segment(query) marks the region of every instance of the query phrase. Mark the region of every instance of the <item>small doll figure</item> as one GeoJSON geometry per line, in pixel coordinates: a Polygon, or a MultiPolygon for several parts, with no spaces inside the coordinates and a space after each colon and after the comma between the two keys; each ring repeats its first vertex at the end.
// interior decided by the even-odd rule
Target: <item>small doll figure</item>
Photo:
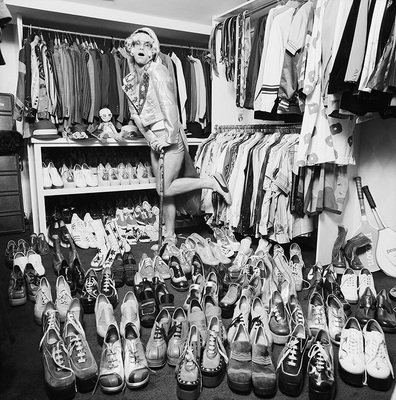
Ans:
{"type": "Polygon", "coordinates": [[[99,112],[99,115],[102,121],[99,125],[97,129],[101,132],[99,136],[99,140],[104,140],[109,138],[113,138],[118,141],[122,140],[122,136],[118,133],[114,125],[111,121],[112,117],[112,113],[110,109],[106,108],[102,108],[99,112]]]}

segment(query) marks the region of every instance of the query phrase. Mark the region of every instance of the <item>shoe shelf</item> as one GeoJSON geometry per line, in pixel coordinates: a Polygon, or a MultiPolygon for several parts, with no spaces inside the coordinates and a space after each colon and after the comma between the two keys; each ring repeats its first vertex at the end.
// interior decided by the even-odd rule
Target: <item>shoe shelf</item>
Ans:
{"type": "MultiPolygon", "coordinates": [[[[155,190],[155,183],[132,185],[103,186],[79,188],[44,189],[43,185],[42,166],[43,159],[42,155],[45,148],[60,148],[66,151],[70,148],[95,147],[148,147],[144,138],[140,138],[118,142],[113,139],[109,139],[104,142],[101,142],[95,139],[71,140],[63,138],[55,139],[45,139],[31,138],[28,148],[28,155],[29,175],[31,195],[31,205],[32,211],[33,231],[37,234],[42,232],[46,235],[46,198],[53,196],[75,195],[133,191],[155,190]]],[[[192,146],[196,146],[202,143],[206,139],[194,138],[188,138],[188,144],[192,146]]]]}

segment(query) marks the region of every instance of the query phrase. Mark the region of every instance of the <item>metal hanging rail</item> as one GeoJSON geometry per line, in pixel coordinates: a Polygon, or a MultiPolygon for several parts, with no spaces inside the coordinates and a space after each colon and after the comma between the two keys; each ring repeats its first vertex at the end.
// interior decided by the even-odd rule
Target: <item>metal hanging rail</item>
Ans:
{"type": "MultiPolygon", "coordinates": [[[[61,33],[86,37],[99,38],[103,39],[116,40],[122,42],[126,39],[124,38],[120,38],[112,36],[92,34],[63,30],[43,27],[27,24],[23,24],[23,27],[33,30],[43,30],[45,31],[61,33]]],[[[208,51],[208,49],[199,47],[171,44],[160,43],[160,46],[167,47],[181,48],[186,49],[204,51],[208,51]]]]}

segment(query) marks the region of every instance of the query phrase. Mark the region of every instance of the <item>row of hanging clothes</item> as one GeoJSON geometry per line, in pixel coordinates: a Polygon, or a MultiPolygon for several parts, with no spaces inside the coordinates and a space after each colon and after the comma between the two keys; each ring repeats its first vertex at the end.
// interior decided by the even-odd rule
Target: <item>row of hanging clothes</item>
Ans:
{"type": "Polygon", "coordinates": [[[279,243],[289,243],[293,238],[310,234],[315,228],[315,216],[319,213],[314,210],[307,189],[314,184],[312,174],[295,174],[293,170],[301,125],[271,125],[252,125],[220,126],[198,147],[195,159],[195,164],[202,179],[220,171],[228,183],[232,197],[232,204],[228,205],[217,195],[206,189],[202,189],[201,208],[202,212],[208,215],[207,223],[211,226],[226,226],[238,233],[258,237],[264,237],[279,243]]]}
{"type": "MultiPolygon", "coordinates": [[[[99,121],[99,110],[104,107],[109,108],[113,115],[115,125],[118,129],[130,121],[130,112],[127,98],[122,89],[123,78],[130,72],[130,57],[125,48],[123,40],[98,35],[88,36],[84,34],[53,30],[37,27],[26,27],[26,36],[19,54],[19,67],[14,116],[16,120],[29,122],[23,132],[25,137],[30,136],[33,123],[39,120],[48,120],[57,125],[70,126],[77,124],[89,125],[99,121]]],[[[190,123],[199,124],[200,132],[209,129],[210,123],[211,95],[208,83],[210,79],[210,67],[205,58],[205,49],[193,49],[186,46],[172,46],[169,52],[160,52],[159,57],[161,61],[168,69],[172,78],[179,109],[180,121],[186,130],[190,123]]]]}
{"type": "Polygon", "coordinates": [[[383,118],[396,116],[396,26],[395,22],[396,2],[392,0],[356,0],[334,1],[325,0],[279,2],[264,16],[255,20],[251,17],[255,11],[247,12],[232,16],[214,26],[209,39],[213,72],[219,76],[219,63],[224,64],[224,79],[234,82],[236,106],[254,110],[255,119],[292,121],[287,117],[299,116],[302,126],[296,160],[297,166],[309,166],[330,163],[341,165],[354,164],[353,149],[353,132],[357,117],[377,111],[383,118]],[[218,48],[220,55],[217,60],[216,53],[218,48]]]}

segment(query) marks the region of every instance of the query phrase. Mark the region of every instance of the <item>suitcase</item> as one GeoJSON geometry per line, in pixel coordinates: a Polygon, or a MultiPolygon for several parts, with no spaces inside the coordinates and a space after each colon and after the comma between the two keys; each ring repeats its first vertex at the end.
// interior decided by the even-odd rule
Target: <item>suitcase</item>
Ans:
{"type": "Polygon", "coordinates": [[[0,93],[0,130],[15,130],[15,122],[13,118],[14,100],[14,95],[7,93],[0,93]]]}

